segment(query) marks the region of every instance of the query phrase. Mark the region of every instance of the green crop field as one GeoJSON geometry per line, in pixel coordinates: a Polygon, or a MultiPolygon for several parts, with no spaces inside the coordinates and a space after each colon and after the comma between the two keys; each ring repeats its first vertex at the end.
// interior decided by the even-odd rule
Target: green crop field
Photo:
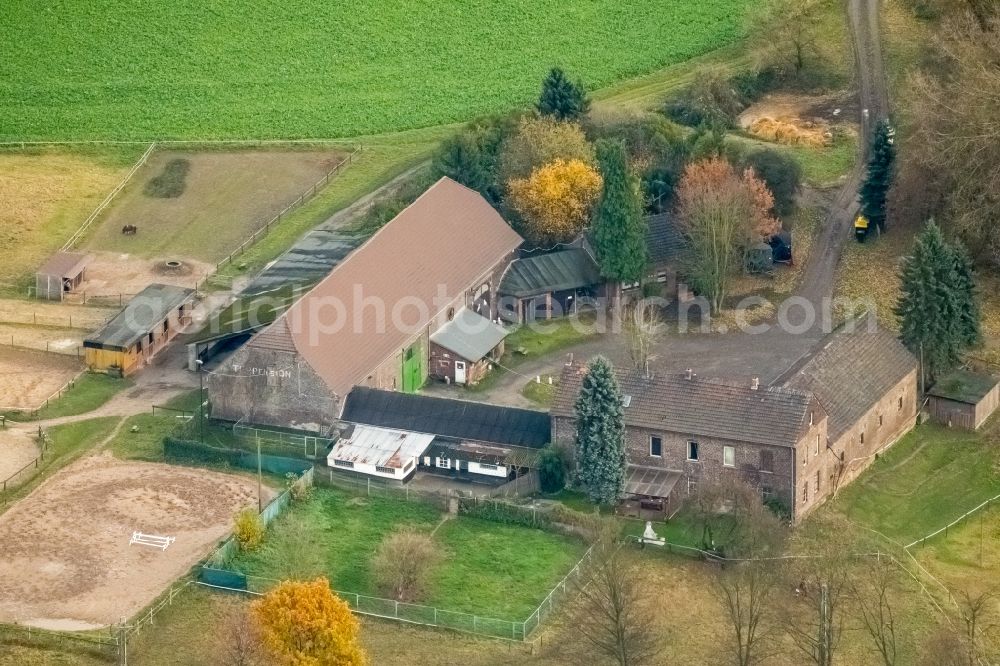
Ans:
{"type": "Polygon", "coordinates": [[[536,96],[543,76],[550,66],[563,65],[593,89],[697,56],[741,38],[745,10],[758,0],[637,0],[627,3],[604,0],[568,3],[558,0],[469,0],[460,4],[428,0],[271,3],[255,0],[176,1],[158,4],[119,0],[96,4],[83,0],[70,0],[43,7],[24,0],[12,0],[0,17],[0,140],[204,138],[276,138],[352,136],[453,122],[526,104],[536,96]]]}

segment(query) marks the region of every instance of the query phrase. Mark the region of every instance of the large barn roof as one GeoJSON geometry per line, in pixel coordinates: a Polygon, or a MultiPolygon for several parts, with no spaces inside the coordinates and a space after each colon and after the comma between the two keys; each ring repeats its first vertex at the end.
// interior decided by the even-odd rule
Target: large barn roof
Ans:
{"type": "MultiPolygon", "coordinates": [[[[627,425],[686,435],[778,446],[794,446],[803,436],[809,425],[809,413],[820,408],[812,396],[805,392],[793,389],[761,386],[754,390],[749,383],[738,384],[681,375],[655,375],[649,378],[633,370],[615,369],[615,377],[627,406],[624,407],[624,420],[627,425]]],[[[552,415],[573,418],[575,402],[588,367],[578,364],[564,366],[557,394],[551,411],[552,415]]]]}
{"type": "Polygon", "coordinates": [[[908,375],[918,368],[917,360],[894,335],[878,328],[872,328],[858,320],[836,330],[821,341],[819,345],[775,380],[774,384],[813,393],[828,412],[829,418],[828,433],[831,440],[837,439],[908,375]]]}
{"type": "Polygon", "coordinates": [[[444,307],[486,271],[524,242],[480,194],[450,179],[442,178],[350,255],[264,332],[249,342],[249,346],[293,346],[336,395],[343,396],[398,351],[444,307]],[[343,305],[342,315],[335,304],[343,305]]]}

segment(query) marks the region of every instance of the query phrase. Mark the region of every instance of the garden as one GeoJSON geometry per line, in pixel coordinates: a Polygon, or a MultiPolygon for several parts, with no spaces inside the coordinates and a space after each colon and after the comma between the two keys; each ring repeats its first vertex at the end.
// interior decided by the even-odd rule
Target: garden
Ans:
{"type": "MultiPolygon", "coordinates": [[[[450,516],[431,504],[389,497],[365,497],[330,488],[316,488],[308,498],[295,502],[289,510],[269,526],[259,547],[253,551],[242,550],[226,567],[262,579],[308,578],[323,574],[338,591],[387,598],[405,596],[404,600],[445,610],[519,622],[531,615],[547,594],[578,562],[587,548],[581,540],[546,531],[513,524],[504,524],[464,515],[450,516]],[[378,554],[393,535],[429,535],[426,573],[415,587],[399,595],[377,564],[378,554]]],[[[420,555],[407,558],[412,562],[420,555]]]]}

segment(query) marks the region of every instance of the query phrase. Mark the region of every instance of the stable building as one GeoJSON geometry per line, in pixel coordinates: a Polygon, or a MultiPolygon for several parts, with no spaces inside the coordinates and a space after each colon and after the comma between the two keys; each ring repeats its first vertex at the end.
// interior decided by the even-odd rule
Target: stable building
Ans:
{"type": "Polygon", "coordinates": [[[956,427],[968,430],[978,430],[1000,405],[1000,380],[994,377],[963,370],[956,370],[937,380],[927,394],[927,411],[935,422],[951,427],[956,427]]]}
{"type": "Polygon", "coordinates": [[[328,467],[352,471],[378,477],[399,480],[406,480],[415,472],[420,458],[434,439],[433,435],[423,434],[357,424],[351,424],[341,435],[327,456],[328,467]]]}
{"type": "MultiPolygon", "coordinates": [[[[328,275],[273,322],[256,335],[207,378],[213,418],[328,432],[341,413],[344,399],[355,385],[410,393],[419,389],[431,374],[431,337],[452,322],[463,309],[486,320],[496,320],[496,292],[501,276],[523,240],[479,193],[443,177],[339,264],[328,275]]],[[[478,355],[482,341],[474,331],[461,354],[478,355]]],[[[462,357],[461,363],[480,363],[483,359],[462,357]]],[[[449,375],[455,380],[454,356],[449,375]]],[[[451,333],[446,344],[455,344],[451,333]]]]}
{"type": "Polygon", "coordinates": [[[499,291],[501,298],[500,316],[506,321],[518,324],[576,313],[581,302],[591,301],[603,292],[603,281],[596,262],[587,249],[582,247],[571,247],[553,252],[520,258],[510,264],[501,281],[499,291]]]}
{"type": "Polygon", "coordinates": [[[51,256],[37,271],[35,277],[35,293],[37,298],[49,300],[63,300],[66,294],[70,293],[77,289],[85,278],[85,271],[93,257],[84,254],[60,251],[51,256]]]}
{"type": "Polygon", "coordinates": [[[95,333],[84,340],[85,363],[89,370],[125,376],[132,374],[148,364],[157,353],[162,349],[190,322],[195,294],[194,290],[170,285],[155,283],[148,286],[135,296],[120,313],[95,333]]]}
{"type": "Polygon", "coordinates": [[[550,442],[551,424],[549,415],[543,412],[468,401],[356,387],[348,396],[343,410],[343,422],[347,428],[362,426],[431,436],[428,446],[418,454],[420,470],[464,481],[499,484],[536,468],[538,452],[550,442]]]}

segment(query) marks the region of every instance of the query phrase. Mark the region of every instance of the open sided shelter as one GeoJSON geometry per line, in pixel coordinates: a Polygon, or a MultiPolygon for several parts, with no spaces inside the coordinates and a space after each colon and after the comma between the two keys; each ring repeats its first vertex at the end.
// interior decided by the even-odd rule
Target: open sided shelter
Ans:
{"type": "Polygon", "coordinates": [[[927,408],[929,413],[934,420],[944,425],[972,430],[978,429],[997,408],[1000,403],[1000,380],[994,377],[961,370],[956,370],[937,380],[928,393],[927,408]]]}
{"type": "Polygon", "coordinates": [[[36,272],[35,281],[36,296],[41,299],[52,300],[62,300],[65,294],[74,291],[83,281],[86,268],[93,257],[85,254],[60,251],[51,256],[36,272]]]}
{"type": "Polygon", "coordinates": [[[442,178],[338,265],[327,276],[207,378],[214,418],[319,431],[328,431],[340,413],[343,400],[355,385],[409,392],[416,391],[428,378],[430,337],[449,322],[463,306],[487,319],[495,319],[495,293],[502,272],[523,240],[478,193],[447,178],[442,178]]]}
{"type": "Polygon", "coordinates": [[[195,290],[165,284],[153,283],[135,296],[119,314],[98,331],[84,340],[85,362],[91,371],[103,371],[126,376],[133,373],[145,365],[190,322],[195,290]]]}
{"type": "Polygon", "coordinates": [[[504,303],[500,313],[505,320],[522,323],[575,312],[580,299],[597,295],[604,282],[594,259],[585,248],[572,247],[553,252],[520,258],[512,263],[505,273],[500,285],[500,293],[504,303]]]}

